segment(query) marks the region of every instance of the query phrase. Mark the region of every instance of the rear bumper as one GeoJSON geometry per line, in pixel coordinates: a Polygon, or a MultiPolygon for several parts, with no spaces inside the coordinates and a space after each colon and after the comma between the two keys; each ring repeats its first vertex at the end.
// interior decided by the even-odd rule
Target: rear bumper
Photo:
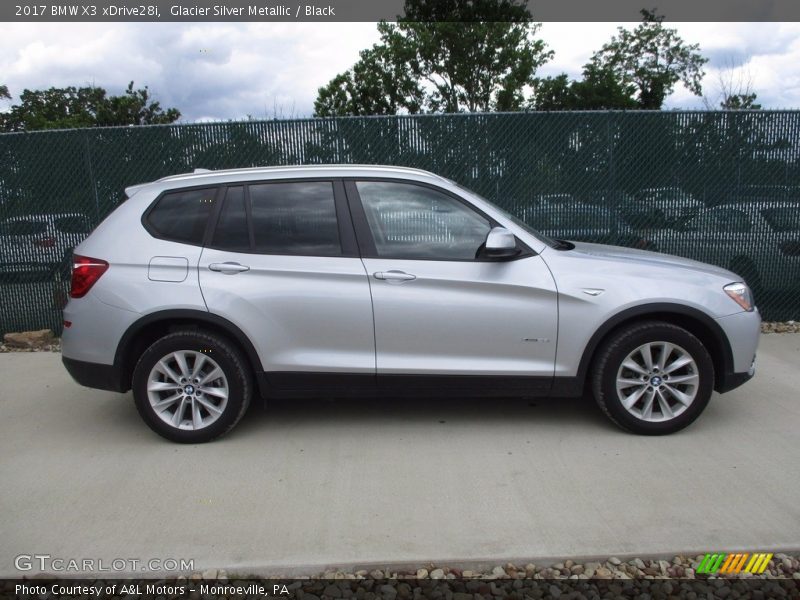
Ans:
{"type": "Polygon", "coordinates": [[[120,370],[113,365],[108,365],[75,360],[62,356],[62,361],[66,369],[76,382],[84,386],[92,388],[110,391],[121,392],[127,391],[122,384],[122,375],[120,370]]]}

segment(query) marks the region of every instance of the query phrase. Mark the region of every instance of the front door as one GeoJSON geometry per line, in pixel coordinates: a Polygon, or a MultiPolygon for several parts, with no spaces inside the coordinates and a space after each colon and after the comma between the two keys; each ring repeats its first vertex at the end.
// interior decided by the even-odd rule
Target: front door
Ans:
{"type": "Polygon", "coordinates": [[[478,252],[489,231],[496,223],[460,199],[442,189],[415,183],[388,181],[356,181],[347,186],[372,295],[378,380],[390,386],[416,380],[422,388],[441,380],[445,387],[460,383],[463,389],[482,382],[520,382],[532,392],[549,389],[554,368],[557,328],[557,294],[552,276],[540,257],[529,251],[512,260],[494,261],[480,258],[478,252]]]}

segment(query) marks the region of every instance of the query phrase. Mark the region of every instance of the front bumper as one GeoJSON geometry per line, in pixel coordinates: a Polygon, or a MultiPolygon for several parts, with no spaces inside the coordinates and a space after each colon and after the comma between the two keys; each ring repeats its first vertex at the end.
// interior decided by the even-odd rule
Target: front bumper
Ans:
{"type": "Polygon", "coordinates": [[[754,368],[746,372],[740,373],[729,372],[727,373],[723,373],[715,390],[720,393],[724,393],[730,391],[739,387],[748,381],[754,376],[755,371],[754,368]]]}
{"type": "Polygon", "coordinates": [[[750,380],[755,375],[755,367],[756,353],[760,337],[761,325],[761,318],[757,309],[749,312],[741,312],[717,319],[717,322],[723,330],[730,344],[732,362],[726,370],[718,375],[715,388],[717,392],[722,393],[733,390],[750,380]]]}

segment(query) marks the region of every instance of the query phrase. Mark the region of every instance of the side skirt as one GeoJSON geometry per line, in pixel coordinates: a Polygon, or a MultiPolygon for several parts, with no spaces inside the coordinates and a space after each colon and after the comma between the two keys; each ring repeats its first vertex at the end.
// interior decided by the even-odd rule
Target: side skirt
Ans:
{"type": "Polygon", "coordinates": [[[407,397],[482,398],[525,397],[561,397],[580,396],[583,391],[583,382],[576,377],[559,377],[459,375],[382,375],[337,373],[287,372],[267,372],[258,374],[259,389],[264,398],[361,397],[379,397],[400,398],[407,397]]]}

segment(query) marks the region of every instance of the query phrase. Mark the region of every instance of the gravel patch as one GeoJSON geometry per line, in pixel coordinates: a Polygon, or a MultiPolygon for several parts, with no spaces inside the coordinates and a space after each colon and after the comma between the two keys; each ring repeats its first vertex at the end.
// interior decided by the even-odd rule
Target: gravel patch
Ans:
{"type": "MultiPolygon", "coordinates": [[[[516,600],[637,598],[658,600],[675,598],[700,599],[732,599],[797,598],[800,585],[800,555],[776,553],[763,575],[697,575],[695,571],[703,556],[676,556],[669,560],[635,558],[626,560],[611,557],[602,562],[576,562],[570,559],[550,565],[527,564],[523,566],[509,563],[484,569],[464,569],[430,564],[416,568],[393,569],[387,568],[327,571],[310,576],[272,576],[268,578],[229,573],[222,569],[210,569],[174,579],[80,580],[85,585],[103,585],[116,581],[138,586],[138,593],[122,593],[110,597],[131,600],[199,600],[215,598],[258,598],[277,588],[284,590],[274,597],[302,600],[352,599],[357,600],[483,600],[501,598],[516,600]],[[262,592],[252,592],[254,586],[261,586],[262,592]]],[[[66,597],[45,593],[36,595],[26,594],[17,597],[38,600],[66,597]]],[[[0,582],[0,593],[13,591],[14,580],[0,582]]],[[[44,583],[41,575],[27,581],[31,585],[44,583]]],[[[76,581],[63,580],[66,585],[76,581]]]]}
{"type": "Polygon", "coordinates": [[[762,322],[761,326],[761,330],[763,334],[776,333],[800,333],[800,322],[792,320],[784,322],[762,322]]]}
{"type": "Polygon", "coordinates": [[[0,353],[21,352],[52,352],[61,353],[61,345],[60,338],[55,338],[51,343],[43,345],[39,347],[27,348],[22,348],[10,346],[4,342],[0,342],[0,353]]]}
{"type": "Polygon", "coordinates": [[[471,579],[479,580],[556,579],[701,579],[744,579],[753,578],[772,579],[779,578],[800,580],[800,554],[775,553],[763,574],[713,575],[697,574],[696,570],[705,555],[690,556],[678,555],[668,560],[633,558],[622,560],[613,556],[602,562],[590,561],[581,563],[570,559],[551,564],[540,564],[530,563],[523,565],[509,563],[483,569],[451,567],[431,564],[409,569],[378,568],[355,570],[330,570],[312,575],[311,579],[471,579]]]}

